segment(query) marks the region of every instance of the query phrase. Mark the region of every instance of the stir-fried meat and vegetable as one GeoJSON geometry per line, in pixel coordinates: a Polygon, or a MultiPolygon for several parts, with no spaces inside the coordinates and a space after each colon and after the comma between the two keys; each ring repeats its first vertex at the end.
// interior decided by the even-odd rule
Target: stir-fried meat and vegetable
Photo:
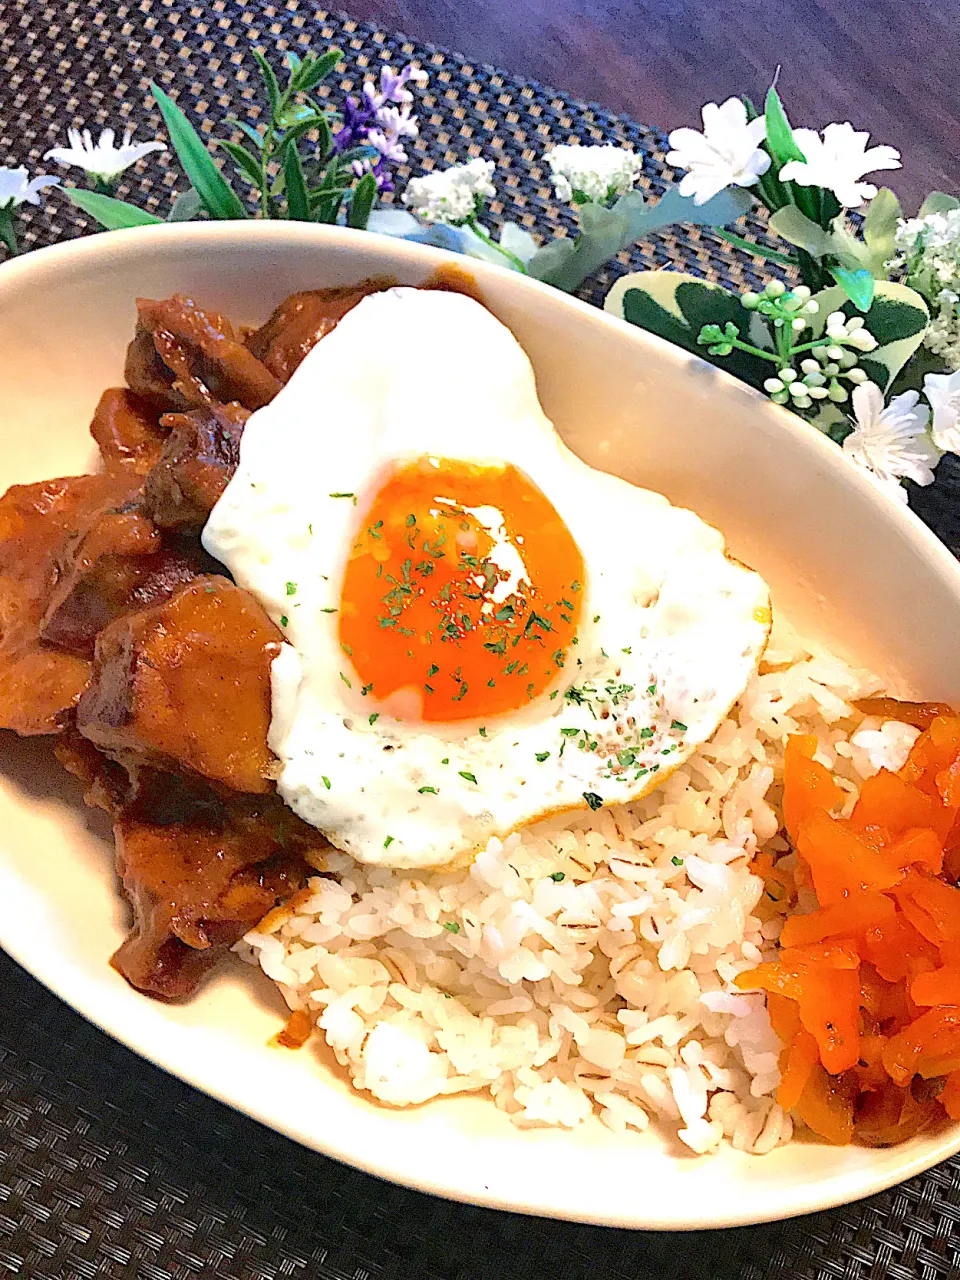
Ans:
{"type": "Polygon", "coordinates": [[[14,486],[0,500],[0,727],[20,733],[59,735],[57,756],[85,785],[87,802],[104,808],[113,817],[119,875],[133,911],[133,927],[113,961],[130,984],[160,999],[189,996],[221,955],[269,910],[304,884],[309,857],[324,841],[279,801],[269,775],[270,666],[281,637],[257,601],[238,587],[200,545],[200,531],[237,465],[241,435],[249,414],[269,402],[309,351],[365,294],[390,284],[371,280],[359,286],[294,294],[279,306],[262,328],[243,336],[223,317],[184,297],[138,301],[138,325],[126,359],[127,387],[105,390],[90,426],[104,468],[96,474],[14,486]]]}

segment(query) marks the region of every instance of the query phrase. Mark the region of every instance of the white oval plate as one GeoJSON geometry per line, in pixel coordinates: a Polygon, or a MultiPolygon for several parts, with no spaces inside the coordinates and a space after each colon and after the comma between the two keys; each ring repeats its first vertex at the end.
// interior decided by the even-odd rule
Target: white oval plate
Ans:
{"type": "MultiPolygon", "coordinates": [[[[488,306],[512,328],[534,362],[544,407],[566,439],[589,463],[666,494],[724,530],[732,552],[768,578],[778,607],[847,656],[883,673],[899,691],[960,702],[956,639],[960,631],[960,567],[917,519],[874,488],[820,435],[722,372],[596,309],[501,269],[371,234],[291,223],[183,224],[97,236],[33,253],[0,269],[0,487],[86,470],[94,460],[87,426],[102,388],[120,383],[138,295],[160,297],[185,290],[239,322],[259,323],[287,293],[387,274],[406,284],[421,284],[440,265],[460,265],[474,277],[488,306]]],[[[396,1182],[476,1204],[618,1226],[681,1230],[745,1224],[805,1213],[871,1194],[924,1170],[960,1149],[958,1125],[891,1149],[835,1148],[801,1140],[760,1159],[727,1149],[701,1159],[652,1134],[615,1136],[595,1121],[573,1132],[517,1129],[485,1099],[461,1096],[402,1111],[377,1107],[352,1090],[313,1046],[296,1053],[268,1047],[283,1012],[271,985],[245,966],[226,964],[197,998],[183,1007],[162,1006],[133,992],[107,963],[124,934],[125,916],[112,873],[112,842],[102,816],[82,809],[76,788],[52,759],[48,742],[3,735],[0,780],[0,945],[57,995],[110,1034],[172,1073],[309,1147],[396,1182]]]]}

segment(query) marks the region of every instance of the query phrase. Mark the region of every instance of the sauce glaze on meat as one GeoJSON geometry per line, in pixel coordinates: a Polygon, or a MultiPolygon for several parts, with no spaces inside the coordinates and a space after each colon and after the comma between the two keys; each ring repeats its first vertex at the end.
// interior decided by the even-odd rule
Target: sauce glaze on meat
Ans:
{"type": "Polygon", "coordinates": [[[305,356],[363,296],[391,284],[386,280],[295,294],[280,305],[261,328],[244,336],[224,317],[183,296],[138,302],[138,323],[125,368],[128,386],[104,391],[90,426],[104,469],[96,474],[14,486],[0,500],[0,728],[23,734],[56,734],[58,758],[84,785],[87,802],[106,809],[114,821],[118,875],[132,909],[133,927],[112,962],[133,986],[158,999],[181,999],[193,993],[211,967],[249,928],[303,885],[325,842],[281,803],[269,778],[269,666],[281,636],[255,599],[240,589],[200,547],[199,533],[236,467],[242,430],[249,414],[269,402],[305,356]]]}

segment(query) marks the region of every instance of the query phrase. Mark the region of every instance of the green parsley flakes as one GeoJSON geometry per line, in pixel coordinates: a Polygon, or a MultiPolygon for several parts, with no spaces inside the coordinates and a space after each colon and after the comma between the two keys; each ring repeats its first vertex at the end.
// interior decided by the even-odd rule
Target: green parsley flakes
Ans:
{"type": "Polygon", "coordinates": [[[458,934],[460,931],[460,924],[454,921],[448,921],[443,924],[444,929],[453,934],[458,934]]]}
{"type": "Polygon", "coordinates": [[[677,720],[673,720],[671,724],[671,729],[681,732],[686,732],[688,727],[687,725],[677,720]]]}
{"type": "Polygon", "coordinates": [[[331,790],[331,782],[329,778],[325,775],[321,775],[321,780],[327,790],[331,790]]]}
{"type": "Polygon", "coordinates": [[[474,774],[468,771],[458,771],[459,776],[463,778],[467,781],[477,786],[477,780],[474,774]]]}
{"type": "Polygon", "coordinates": [[[285,585],[286,593],[287,596],[294,596],[297,592],[297,584],[288,580],[285,585]]]}
{"type": "Polygon", "coordinates": [[[385,850],[387,848],[394,842],[394,838],[392,835],[388,835],[385,839],[383,846],[385,850]]]}
{"type": "Polygon", "coordinates": [[[552,872],[549,878],[555,882],[558,883],[562,882],[565,878],[565,873],[562,871],[557,871],[553,873],[552,872]]]}
{"type": "Polygon", "coordinates": [[[289,618],[285,615],[281,615],[280,620],[280,625],[283,627],[287,627],[289,622],[289,618]]]}
{"type": "Polygon", "coordinates": [[[541,763],[547,760],[550,755],[550,751],[545,751],[536,753],[536,760],[541,763]]]}
{"type": "Polygon", "coordinates": [[[357,506],[357,499],[355,494],[351,492],[331,492],[328,496],[335,499],[348,499],[352,500],[353,505],[357,506]]]}
{"type": "Polygon", "coordinates": [[[418,794],[431,794],[435,795],[439,793],[436,787],[430,786],[423,786],[418,789],[418,794]]]}
{"type": "Polygon", "coordinates": [[[671,862],[674,866],[678,866],[678,867],[683,865],[683,859],[676,856],[671,856],[671,862]]]}
{"type": "Polygon", "coordinates": [[[583,792],[583,797],[591,810],[595,811],[603,805],[602,797],[596,793],[592,792],[583,792]]]}
{"type": "Polygon", "coordinates": [[[352,689],[352,683],[346,675],[342,671],[339,674],[341,680],[347,687],[352,689]]]}
{"type": "Polygon", "coordinates": [[[377,721],[379,717],[379,713],[371,713],[368,718],[368,724],[372,725],[377,721]]]}

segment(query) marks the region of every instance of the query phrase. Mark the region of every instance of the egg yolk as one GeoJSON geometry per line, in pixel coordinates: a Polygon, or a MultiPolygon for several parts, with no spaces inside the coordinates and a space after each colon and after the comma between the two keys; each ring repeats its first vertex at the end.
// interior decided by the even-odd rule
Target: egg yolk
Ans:
{"type": "Polygon", "coordinates": [[[346,567],[339,605],[339,641],[354,670],[341,675],[398,719],[434,721],[481,719],[518,710],[549,690],[555,697],[563,668],[576,641],[585,575],[581,552],[563,521],[539,487],[513,466],[484,467],[453,460],[424,458],[395,466],[363,515],[346,567]]]}

